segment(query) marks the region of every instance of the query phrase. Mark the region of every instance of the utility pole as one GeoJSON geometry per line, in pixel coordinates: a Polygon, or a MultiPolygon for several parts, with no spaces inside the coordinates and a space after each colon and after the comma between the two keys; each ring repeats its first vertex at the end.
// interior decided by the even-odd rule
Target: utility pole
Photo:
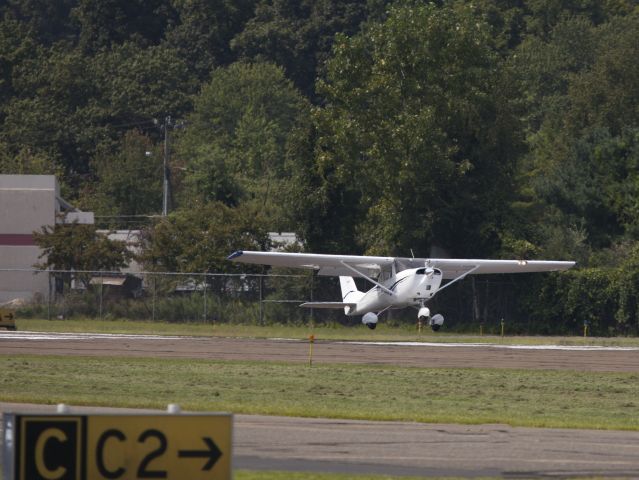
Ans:
{"type": "MultiPolygon", "coordinates": [[[[184,127],[185,123],[180,120],[174,121],[170,115],[167,115],[164,120],[164,124],[160,126],[164,131],[163,181],[163,202],[162,215],[167,216],[169,211],[171,190],[170,179],[171,174],[170,165],[170,146],[169,129],[173,128],[174,129],[184,127]]],[[[155,119],[154,121],[157,126],[157,122],[155,119]]]]}

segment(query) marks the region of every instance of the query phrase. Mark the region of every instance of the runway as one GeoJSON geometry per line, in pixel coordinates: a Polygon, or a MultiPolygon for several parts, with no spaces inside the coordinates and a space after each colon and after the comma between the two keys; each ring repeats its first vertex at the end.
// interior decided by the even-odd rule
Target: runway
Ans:
{"type": "MultiPolygon", "coordinates": [[[[384,422],[235,415],[234,467],[256,470],[314,471],[350,473],[371,473],[398,476],[405,475],[474,477],[491,476],[506,478],[557,478],[590,477],[639,478],[639,432],[520,428],[503,425],[452,425],[384,422]]],[[[346,363],[433,367],[542,369],[563,369],[604,372],[639,372],[639,348],[583,347],[465,344],[320,341],[315,344],[314,359],[316,363],[346,363]]],[[[303,362],[308,361],[308,343],[299,340],[92,334],[56,334],[28,332],[0,332],[0,354],[114,356],[303,362]]],[[[50,406],[0,404],[0,409],[52,411],[50,406]]],[[[90,408],[81,411],[97,411],[90,408]]]]}
{"type": "MultiPolygon", "coordinates": [[[[550,369],[602,372],[639,372],[639,347],[582,347],[547,345],[511,345],[491,344],[359,342],[324,341],[318,338],[314,346],[314,363],[342,363],[391,365],[421,367],[550,369]]],[[[0,335],[0,353],[10,354],[144,357],[297,362],[308,362],[308,341],[284,339],[266,339],[104,334],[79,334],[2,331],[0,335]]]]}

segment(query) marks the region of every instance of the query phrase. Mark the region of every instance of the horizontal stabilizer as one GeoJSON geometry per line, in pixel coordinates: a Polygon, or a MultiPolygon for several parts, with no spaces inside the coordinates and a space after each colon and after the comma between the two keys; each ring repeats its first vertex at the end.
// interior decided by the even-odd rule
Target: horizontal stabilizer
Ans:
{"type": "Polygon", "coordinates": [[[347,307],[355,307],[357,303],[341,302],[307,302],[300,305],[302,307],[308,308],[327,309],[341,309],[347,307]]]}

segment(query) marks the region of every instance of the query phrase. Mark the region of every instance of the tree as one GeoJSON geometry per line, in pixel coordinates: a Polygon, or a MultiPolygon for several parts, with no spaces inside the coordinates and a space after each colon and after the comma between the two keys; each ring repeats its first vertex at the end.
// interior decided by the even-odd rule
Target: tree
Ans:
{"type": "Polygon", "coordinates": [[[70,18],[72,9],[77,2],[76,0],[60,0],[53,2],[46,0],[8,0],[0,4],[0,19],[19,22],[21,26],[21,35],[27,34],[36,42],[46,46],[50,46],[59,41],[65,41],[77,35],[77,27],[70,18]]]}
{"type": "Polygon", "coordinates": [[[177,15],[177,19],[166,31],[166,43],[179,52],[179,57],[185,60],[189,66],[189,70],[202,82],[207,81],[215,67],[228,65],[234,61],[236,57],[231,50],[230,43],[232,38],[243,30],[246,23],[254,13],[256,0],[172,0],[171,3],[177,15]]]}
{"type": "Polygon", "coordinates": [[[116,151],[122,132],[122,127],[141,126],[151,127],[159,134],[152,122],[153,118],[162,117],[168,112],[179,116],[190,108],[190,95],[195,89],[184,64],[173,50],[162,47],[153,47],[143,50],[129,43],[101,52],[94,57],[87,57],[77,50],[69,50],[59,45],[49,50],[39,50],[36,58],[15,69],[12,82],[15,93],[2,109],[0,139],[15,153],[26,147],[33,152],[47,157],[63,167],[66,182],[77,192],[92,172],[90,159],[99,151],[103,157],[105,150],[116,151]]]}
{"type": "Polygon", "coordinates": [[[314,98],[314,82],[330,54],[335,34],[340,33],[351,35],[358,31],[360,24],[367,18],[367,1],[363,0],[345,2],[337,0],[304,1],[280,0],[262,0],[257,3],[254,17],[248,22],[243,30],[232,39],[231,46],[241,59],[272,62],[284,68],[287,76],[309,98],[314,98]]]}
{"type": "Polygon", "coordinates": [[[182,201],[197,199],[203,202],[218,201],[231,205],[247,202],[271,220],[273,229],[280,227],[276,223],[281,216],[280,204],[277,200],[278,189],[283,188],[284,178],[288,175],[283,165],[289,137],[308,116],[308,104],[284,75],[282,69],[271,64],[250,64],[238,63],[230,66],[216,69],[210,81],[195,100],[195,110],[187,119],[187,127],[176,144],[176,157],[184,164],[182,201]]]}
{"type": "Polygon", "coordinates": [[[117,45],[127,42],[133,42],[142,47],[159,44],[169,23],[174,21],[175,14],[168,0],[77,0],[75,5],[71,12],[72,18],[79,27],[78,43],[80,48],[86,53],[93,54],[102,50],[107,50],[117,45]]]}
{"type": "Polygon", "coordinates": [[[0,139],[14,151],[18,151],[27,147],[32,151],[47,156],[64,167],[67,174],[81,174],[87,171],[88,157],[97,142],[96,137],[104,136],[105,130],[98,120],[103,112],[91,105],[91,100],[96,94],[95,84],[86,72],[90,69],[88,60],[76,52],[69,52],[61,47],[55,47],[49,50],[38,49],[35,57],[14,68],[12,79],[14,94],[3,106],[2,125],[0,139]]]}
{"type": "MultiPolygon", "coordinates": [[[[173,212],[145,231],[141,259],[147,270],[156,271],[209,273],[228,272],[247,272],[252,270],[226,261],[226,257],[232,252],[239,249],[260,250],[268,248],[267,228],[263,219],[251,209],[241,206],[231,208],[219,202],[203,204],[197,202],[186,208],[173,212]]],[[[259,267],[254,267],[253,271],[259,271],[259,267]]]]}
{"type": "Polygon", "coordinates": [[[102,215],[132,216],[139,215],[148,215],[160,213],[162,208],[162,148],[158,145],[154,145],[149,137],[133,129],[125,134],[116,153],[111,153],[110,149],[100,149],[93,160],[92,169],[96,174],[96,181],[83,189],[81,203],[82,207],[93,210],[102,215]]]}
{"type": "MultiPolygon", "coordinates": [[[[73,276],[82,282],[87,286],[91,271],[112,271],[125,267],[134,255],[127,247],[125,242],[108,239],[105,235],[97,233],[94,225],[79,224],[75,222],[70,224],[57,223],[53,226],[43,226],[40,230],[33,233],[35,243],[43,251],[39,257],[44,259],[42,263],[36,264],[36,268],[72,271],[72,270],[81,271],[73,276]]],[[[61,275],[68,282],[73,277],[69,271],[61,275]]]]}
{"type": "Polygon", "coordinates": [[[154,118],[162,118],[168,114],[178,118],[191,109],[191,95],[197,91],[197,83],[186,63],[177,50],[167,45],[152,46],[143,49],[130,41],[101,52],[93,57],[91,65],[98,89],[94,99],[96,106],[108,112],[109,120],[117,126],[119,122],[125,125],[138,122],[147,122],[154,118]]]}
{"type": "Polygon", "coordinates": [[[60,175],[62,171],[61,167],[58,165],[47,156],[41,152],[33,152],[29,147],[24,147],[17,152],[4,143],[0,143],[0,171],[4,174],[15,174],[60,175]]]}
{"type": "Polygon", "coordinates": [[[0,18],[0,120],[4,117],[5,104],[16,94],[13,83],[16,70],[21,64],[29,59],[36,54],[39,46],[31,37],[24,24],[6,15],[0,18]]]}
{"type": "MultiPolygon", "coordinates": [[[[485,254],[495,249],[495,233],[504,201],[510,193],[509,177],[519,146],[517,123],[510,104],[512,92],[499,76],[499,61],[492,48],[489,28],[470,8],[439,7],[412,2],[401,2],[392,6],[385,21],[367,25],[363,32],[351,38],[338,36],[332,58],[327,65],[327,79],[319,83],[318,90],[326,99],[327,106],[316,113],[318,133],[314,168],[320,180],[315,188],[330,206],[324,210],[330,219],[307,218],[308,222],[344,222],[352,228],[351,238],[355,241],[341,246],[352,250],[354,242],[364,251],[388,254],[429,254],[431,243],[445,245],[457,254],[485,254]]],[[[316,198],[310,190],[304,197],[316,198]]]]}
{"type": "Polygon", "coordinates": [[[547,42],[536,40],[522,45],[515,54],[522,80],[522,90],[530,101],[529,110],[535,113],[528,118],[530,152],[520,164],[520,205],[527,203],[526,213],[512,222],[519,238],[526,238],[536,244],[544,255],[576,258],[586,265],[593,250],[613,248],[620,242],[637,239],[636,212],[634,197],[636,193],[637,133],[639,118],[635,109],[638,73],[635,63],[626,60],[638,55],[634,39],[639,32],[639,21],[636,15],[615,18],[599,26],[591,25],[581,19],[571,19],[557,26],[547,42]]]}

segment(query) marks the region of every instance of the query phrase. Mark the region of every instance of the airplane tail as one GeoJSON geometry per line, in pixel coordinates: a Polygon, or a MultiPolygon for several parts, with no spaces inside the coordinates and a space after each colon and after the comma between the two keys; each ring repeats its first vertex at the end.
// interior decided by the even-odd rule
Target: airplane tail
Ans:
{"type": "MultiPolygon", "coordinates": [[[[339,276],[342,296],[342,301],[356,304],[364,295],[364,292],[358,290],[353,277],[347,276],[339,276]]],[[[351,308],[352,307],[344,307],[345,314],[348,314],[351,308]]]]}

